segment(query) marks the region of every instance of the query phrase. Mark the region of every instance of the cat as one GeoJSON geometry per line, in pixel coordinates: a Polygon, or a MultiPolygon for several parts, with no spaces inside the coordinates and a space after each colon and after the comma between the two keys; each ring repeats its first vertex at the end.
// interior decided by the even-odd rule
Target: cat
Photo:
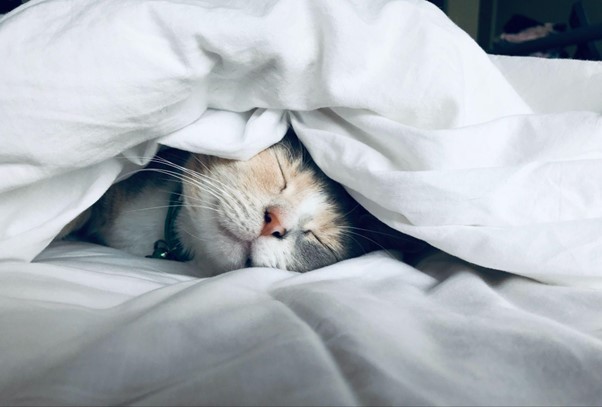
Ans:
{"type": "Polygon", "coordinates": [[[422,246],[421,242],[385,226],[354,201],[341,185],[327,177],[319,168],[293,132],[289,130],[282,140],[246,161],[239,161],[171,149],[161,152],[146,169],[112,186],[100,200],[66,227],[60,236],[67,235],[113,247],[141,256],[153,253],[152,257],[195,262],[199,275],[210,276],[247,267],[269,267],[300,272],[309,271],[380,248],[396,248],[414,251],[422,246]]]}

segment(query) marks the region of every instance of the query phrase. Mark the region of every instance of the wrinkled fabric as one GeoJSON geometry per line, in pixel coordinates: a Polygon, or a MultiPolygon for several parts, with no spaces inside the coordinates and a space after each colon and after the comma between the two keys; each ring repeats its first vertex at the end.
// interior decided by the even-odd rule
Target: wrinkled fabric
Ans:
{"type": "Polygon", "coordinates": [[[2,264],[0,268],[0,356],[0,404],[7,405],[541,405],[598,405],[602,397],[602,327],[599,311],[602,306],[602,291],[585,288],[554,286],[500,272],[479,268],[443,254],[427,258],[415,269],[382,251],[304,274],[264,268],[243,269],[212,278],[200,279],[187,276],[187,264],[133,257],[113,249],[86,244],[62,242],[51,246],[33,263],[2,264]]]}
{"type": "Polygon", "coordinates": [[[419,405],[599,405],[601,376],[602,236],[602,64],[593,62],[488,56],[436,8],[424,1],[337,1],[33,0],[0,19],[0,404],[13,405],[186,405],[419,405]],[[291,124],[319,166],[383,222],[449,253],[430,257],[413,269],[391,254],[379,252],[304,274],[261,268],[239,270],[209,279],[198,279],[188,264],[131,257],[116,250],[81,243],[51,242],[63,226],[96,201],[115,182],[146,163],[162,144],[234,159],[246,159],[279,140],[291,124]]]}

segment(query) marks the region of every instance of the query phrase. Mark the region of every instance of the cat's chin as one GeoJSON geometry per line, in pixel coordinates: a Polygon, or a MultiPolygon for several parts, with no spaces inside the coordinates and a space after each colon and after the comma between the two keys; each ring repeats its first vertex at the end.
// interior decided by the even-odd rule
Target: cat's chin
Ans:
{"type": "Polygon", "coordinates": [[[192,262],[196,265],[197,273],[200,277],[208,277],[213,276],[234,270],[244,268],[249,254],[249,244],[237,239],[221,230],[218,224],[211,221],[207,222],[193,222],[187,210],[182,210],[182,215],[177,224],[177,231],[183,246],[192,256],[192,262]]]}
{"type": "Polygon", "coordinates": [[[216,226],[210,240],[191,242],[191,250],[194,254],[194,261],[201,276],[215,276],[226,272],[249,267],[269,267],[286,269],[286,259],[288,255],[287,242],[270,237],[261,236],[250,241],[240,239],[230,231],[225,231],[216,226]]]}
{"type": "Polygon", "coordinates": [[[240,240],[235,238],[231,238],[227,233],[213,240],[218,244],[205,244],[197,249],[199,256],[195,256],[197,263],[202,269],[203,274],[212,276],[239,269],[250,267],[268,267],[285,269],[287,252],[284,242],[277,242],[273,238],[261,237],[257,238],[250,242],[240,240]]]}

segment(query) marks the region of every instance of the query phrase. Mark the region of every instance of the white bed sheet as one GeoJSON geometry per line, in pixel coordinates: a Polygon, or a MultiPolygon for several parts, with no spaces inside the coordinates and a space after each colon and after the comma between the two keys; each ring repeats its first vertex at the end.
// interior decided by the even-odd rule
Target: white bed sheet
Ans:
{"type": "Polygon", "coordinates": [[[505,273],[477,268],[442,253],[424,260],[417,271],[382,251],[306,274],[259,268],[232,272],[216,278],[198,279],[161,271],[187,272],[182,264],[127,256],[112,249],[78,243],[55,244],[31,265],[18,264],[0,273],[0,355],[0,400],[7,405],[57,404],[78,405],[102,404],[173,405],[187,404],[231,405],[597,405],[602,399],[602,348],[601,291],[584,288],[551,286],[505,273]]]}
{"type": "Polygon", "coordinates": [[[0,404],[470,404],[601,404],[601,349],[602,263],[602,63],[488,56],[438,10],[424,1],[300,1],[92,0],[33,0],[0,21],[0,404]],[[325,173],[344,184],[360,202],[386,223],[450,253],[427,259],[417,270],[381,252],[302,275],[271,269],[238,270],[212,279],[195,279],[187,265],[130,257],[115,250],[78,243],[49,243],[64,225],[100,197],[118,177],[147,162],[159,143],[234,158],[246,158],[281,138],[290,122],[325,173]],[[528,278],[567,286],[547,285],[528,278]]]}

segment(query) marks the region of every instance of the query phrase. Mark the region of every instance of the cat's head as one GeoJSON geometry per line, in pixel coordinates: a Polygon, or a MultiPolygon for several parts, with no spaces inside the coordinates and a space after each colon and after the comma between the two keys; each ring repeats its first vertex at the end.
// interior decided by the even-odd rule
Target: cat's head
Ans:
{"type": "Polygon", "coordinates": [[[246,161],[237,161],[193,153],[186,164],[183,185],[184,207],[178,221],[178,234],[183,244],[191,253],[205,273],[211,275],[249,266],[263,266],[303,272],[322,267],[366,252],[381,246],[385,235],[403,236],[382,224],[375,226],[376,220],[354,201],[341,186],[324,175],[294,135],[289,132],[283,140],[246,161]]]}

